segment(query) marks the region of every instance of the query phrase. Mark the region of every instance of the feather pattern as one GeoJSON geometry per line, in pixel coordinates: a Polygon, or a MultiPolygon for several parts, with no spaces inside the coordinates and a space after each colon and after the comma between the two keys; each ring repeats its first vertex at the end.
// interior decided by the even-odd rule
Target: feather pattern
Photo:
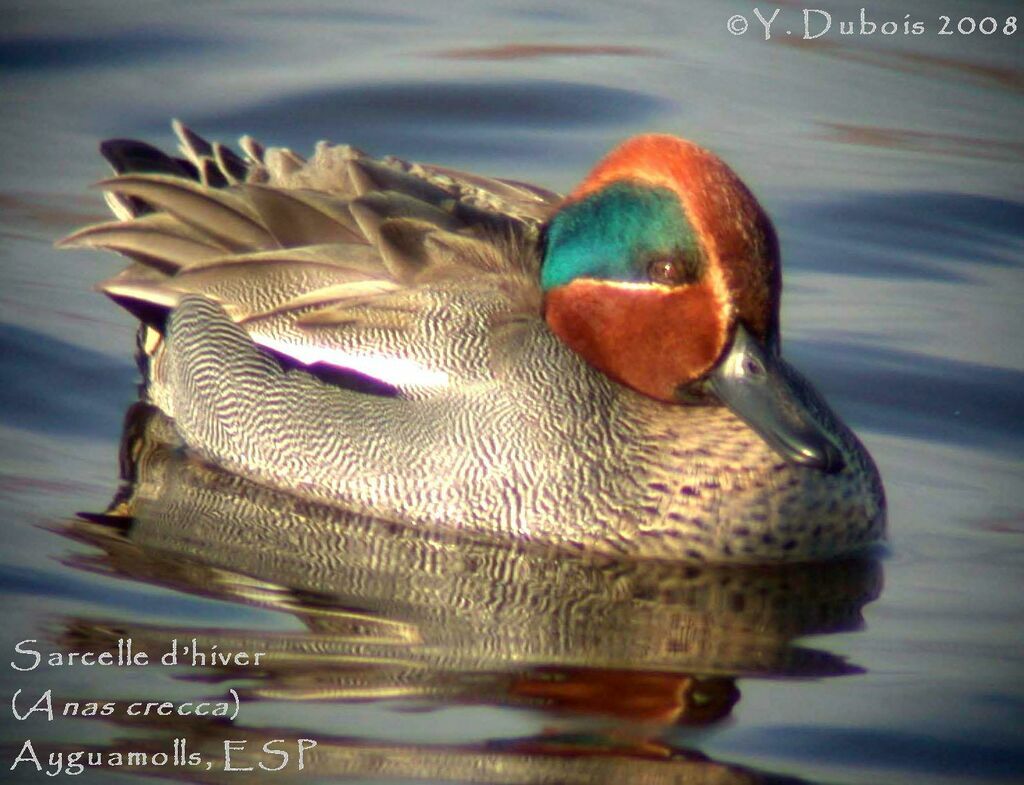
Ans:
{"type": "Polygon", "coordinates": [[[240,155],[175,123],[183,158],[173,158],[140,143],[116,139],[102,146],[117,175],[101,184],[120,221],[83,229],[63,244],[114,250],[134,263],[99,287],[142,319],[148,400],[170,416],[185,443],[212,462],[269,485],[409,525],[458,529],[473,535],[538,541],[571,551],[687,560],[750,561],[801,560],[843,552],[878,539],[884,526],[884,501],[876,469],[855,437],[820,400],[814,408],[843,451],[846,469],[832,476],[784,462],[757,434],[724,407],[680,407],[653,400],[611,381],[555,336],[543,320],[539,278],[542,232],[561,197],[542,188],[392,158],[374,159],[350,146],[319,143],[310,159],[242,137],[240,155]]]}
{"type": "Polygon", "coordinates": [[[183,158],[176,160],[143,143],[113,139],[101,148],[119,175],[100,184],[113,198],[137,208],[126,220],[89,227],[66,238],[62,245],[110,249],[166,273],[165,277],[118,275],[99,287],[116,299],[166,309],[176,307],[186,294],[200,294],[220,304],[263,347],[305,365],[343,365],[365,374],[372,367],[385,374],[379,381],[406,389],[411,378],[430,379],[430,388],[450,375],[432,369],[439,351],[455,365],[455,378],[479,378],[489,366],[483,353],[466,353],[465,347],[485,344],[486,314],[525,309],[539,314],[540,298],[533,273],[538,263],[537,205],[552,205],[558,195],[437,167],[422,167],[393,159],[377,161],[348,146],[319,145],[311,163],[289,151],[264,147],[250,138],[242,139],[244,158],[174,122],[183,158]],[[483,289],[479,275],[503,276],[503,286],[486,294],[487,309],[475,309],[483,289]],[[484,203],[514,212],[515,205],[523,206],[519,219],[485,211],[484,203]],[[445,283],[437,293],[410,288],[425,280],[445,283]],[[410,374],[408,362],[424,371],[410,374]]]}

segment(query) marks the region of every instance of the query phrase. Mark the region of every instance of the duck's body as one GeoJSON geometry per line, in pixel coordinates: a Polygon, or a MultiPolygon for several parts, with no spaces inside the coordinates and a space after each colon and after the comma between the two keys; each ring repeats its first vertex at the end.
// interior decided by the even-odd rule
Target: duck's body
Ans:
{"type": "MultiPolygon", "coordinates": [[[[102,288],[146,322],[147,396],[173,419],[183,440],[206,459],[259,481],[402,523],[474,532],[489,537],[524,539],[592,553],[712,561],[799,560],[833,555],[878,540],[884,525],[884,502],[878,473],[863,447],[809,386],[784,365],[788,399],[824,437],[789,461],[730,410],[712,400],[695,407],[665,401],[677,387],[695,389],[716,375],[748,333],[768,347],[766,363],[777,353],[777,269],[763,272],[769,308],[760,312],[738,295],[722,306],[722,328],[671,377],[629,368],[613,338],[594,333],[594,324],[621,323],[624,337],[634,319],[588,321],[601,286],[646,299],[643,312],[686,296],[690,303],[723,302],[731,280],[706,262],[713,276],[655,285],[565,272],[581,255],[579,233],[605,205],[590,196],[604,181],[568,199],[532,187],[395,161],[374,161],[349,148],[320,146],[311,161],[244,141],[245,162],[180,128],[188,163],[136,143],[108,142],[104,151],[122,175],[106,184],[121,221],[84,230],[69,239],[76,244],[112,248],[137,262],[102,288]]],[[[696,236],[705,242],[706,226],[696,216],[696,236]]]]}

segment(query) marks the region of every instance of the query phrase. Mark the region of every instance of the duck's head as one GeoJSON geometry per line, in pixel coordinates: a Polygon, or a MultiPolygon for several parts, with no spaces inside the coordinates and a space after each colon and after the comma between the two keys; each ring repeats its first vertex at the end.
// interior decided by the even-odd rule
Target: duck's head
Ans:
{"type": "Polygon", "coordinates": [[[732,409],[788,460],[834,473],[843,467],[842,455],[808,408],[807,382],[780,358],[779,311],[781,284],[778,245],[773,226],[752,194],[726,164],[710,152],[680,138],[647,134],[627,141],[607,155],[557,210],[547,228],[541,282],[545,295],[545,317],[552,331],[590,363],[614,379],[650,397],[674,404],[716,399],[732,409]]]}

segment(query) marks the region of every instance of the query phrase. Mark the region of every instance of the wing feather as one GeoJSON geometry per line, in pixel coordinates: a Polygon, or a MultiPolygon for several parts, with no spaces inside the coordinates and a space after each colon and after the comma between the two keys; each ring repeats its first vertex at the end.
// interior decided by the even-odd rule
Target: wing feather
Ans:
{"type": "Polygon", "coordinates": [[[220,188],[213,188],[191,180],[164,175],[140,175],[128,174],[99,182],[102,189],[141,199],[156,209],[164,211],[236,251],[244,251],[276,246],[276,241],[259,220],[254,209],[237,195],[220,188]]]}
{"type": "Polygon", "coordinates": [[[131,220],[110,222],[89,226],[72,234],[58,243],[60,247],[82,247],[105,248],[128,256],[137,261],[157,267],[170,274],[194,264],[221,257],[228,252],[228,248],[208,235],[199,232],[168,213],[150,213],[131,220]]]}
{"type": "Polygon", "coordinates": [[[541,298],[537,282],[540,226],[560,197],[530,185],[389,158],[376,160],[349,146],[320,143],[309,160],[283,148],[267,148],[247,136],[240,141],[241,156],[218,142],[211,143],[175,120],[182,158],[171,157],[144,143],[113,139],[102,148],[118,176],[100,183],[121,220],[84,228],[60,243],[113,250],[136,260],[134,265],[100,285],[102,290],[158,330],[162,320],[152,314],[174,309],[186,295],[200,295],[218,303],[260,346],[314,370],[333,366],[366,374],[413,396],[456,382],[480,381],[492,375],[493,325],[539,318],[541,298]]]}

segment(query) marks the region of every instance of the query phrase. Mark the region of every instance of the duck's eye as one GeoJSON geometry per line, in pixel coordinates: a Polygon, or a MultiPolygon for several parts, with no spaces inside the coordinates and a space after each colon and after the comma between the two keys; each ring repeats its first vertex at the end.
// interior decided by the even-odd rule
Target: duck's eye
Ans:
{"type": "Polygon", "coordinates": [[[659,258],[649,263],[647,270],[649,279],[655,283],[671,285],[680,283],[685,279],[686,271],[686,265],[680,260],[673,258],[659,258]]]}
{"type": "Polygon", "coordinates": [[[746,357],[743,362],[743,372],[745,376],[753,378],[759,378],[765,374],[765,370],[763,365],[758,359],[751,357],[746,357]]]}

